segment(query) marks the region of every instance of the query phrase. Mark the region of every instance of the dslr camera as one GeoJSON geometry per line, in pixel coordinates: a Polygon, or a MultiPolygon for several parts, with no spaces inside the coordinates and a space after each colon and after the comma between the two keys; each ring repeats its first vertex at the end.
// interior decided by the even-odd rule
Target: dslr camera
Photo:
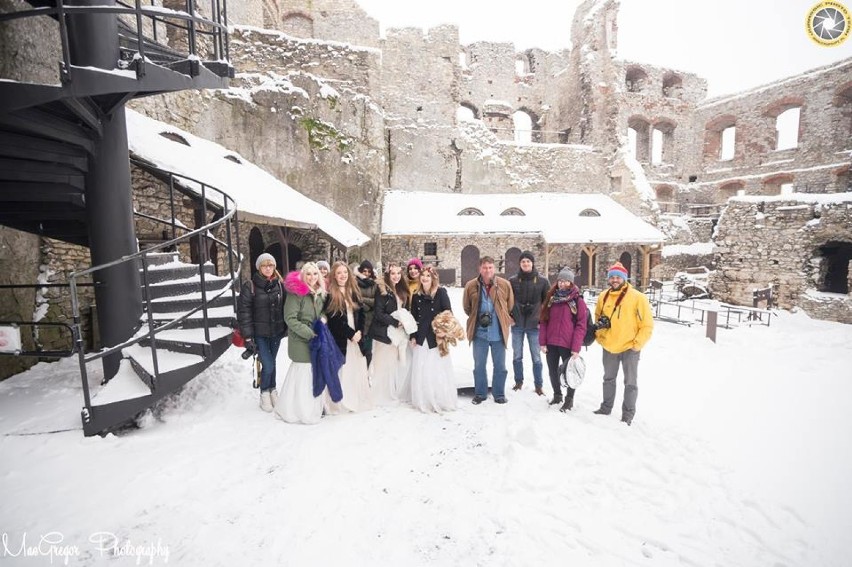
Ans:
{"type": "Polygon", "coordinates": [[[256,354],[256,347],[253,341],[246,340],[245,345],[245,350],[241,355],[241,359],[246,360],[256,354]]]}
{"type": "Polygon", "coordinates": [[[611,326],[611,321],[608,316],[601,314],[594,326],[596,330],[609,329],[611,326]]]}
{"type": "Polygon", "coordinates": [[[521,312],[524,316],[528,316],[532,314],[534,309],[534,305],[530,303],[525,303],[521,305],[521,312]]]}
{"type": "Polygon", "coordinates": [[[492,322],[492,317],[491,313],[486,312],[479,315],[478,319],[478,323],[480,327],[489,327],[492,322]]]}

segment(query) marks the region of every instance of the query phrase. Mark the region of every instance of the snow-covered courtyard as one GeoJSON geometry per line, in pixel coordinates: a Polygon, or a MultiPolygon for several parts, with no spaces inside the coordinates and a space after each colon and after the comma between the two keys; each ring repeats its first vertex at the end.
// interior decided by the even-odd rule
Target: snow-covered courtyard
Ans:
{"type": "MultiPolygon", "coordinates": [[[[524,390],[509,393],[509,403],[474,406],[460,396],[457,412],[425,415],[403,405],[357,414],[328,417],[315,426],[288,425],[259,410],[248,364],[234,348],[134,430],[115,436],[84,438],[78,421],[82,398],[75,360],[44,364],[0,383],[0,527],[0,565],[139,565],[387,565],[758,566],[843,567],[852,555],[848,532],[852,522],[852,456],[847,438],[852,420],[846,409],[852,392],[852,326],[813,320],[800,313],[780,312],[770,326],[719,330],[716,345],[704,337],[704,329],[658,322],[640,363],[638,411],[631,428],[618,421],[622,384],[613,416],[593,415],[601,399],[600,346],[594,345],[583,353],[589,367],[571,413],[562,414],[533,392],[529,366],[524,390]]],[[[471,383],[472,355],[466,343],[451,352],[460,383],[471,383]]],[[[286,345],[279,353],[279,387],[287,370],[286,345]]],[[[449,290],[455,310],[460,311],[461,289],[449,290]]]]}

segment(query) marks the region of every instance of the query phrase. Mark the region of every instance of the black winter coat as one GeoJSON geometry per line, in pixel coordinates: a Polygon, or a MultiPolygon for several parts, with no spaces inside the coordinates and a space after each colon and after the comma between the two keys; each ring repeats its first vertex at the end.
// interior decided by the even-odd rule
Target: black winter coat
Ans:
{"type": "Polygon", "coordinates": [[[392,343],[387,333],[389,327],[400,327],[400,322],[390,315],[398,309],[397,301],[394,293],[390,292],[384,294],[377,292],[374,305],[373,320],[368,335],[375,340],[387,344],[392,343]]]}
{"type": "Polygon", "coordinates": [[[365,322],[364,312],[359,303],[355,303],[353,317],[355,325],[354,329],[348,325],[346,312],[328,312],[328,307],[330,300],[330,294],[326,299],[324,310],[326,313],[328,328],[334,338],[335,342],[343,355],[346,355],[348,341],[355,335],[357,331],[361,331],[362,337],[359,346],[363,352],[364,348],[365,322]]]}
{"type": "Polygon", "coordinates": [[[411,312],[418,325],[418,330],[410,336],[415,339],[418,345],[422,345],[426,342],[429,348],[436,348],[437,342],[432,326],[432,322],[436,315],[445,310],[451,310],[451,303],[447,292],[445,288],[439,287],[434,298],[426,294],[417,293],[413,296],[411,312]]]}
{"type": "Polygon", "coordinates": [[[549,281],[534,269],[529,274],[521,271],[509,278],[514,296],[514,307],[511,315],[515,322],[515,327],[522,329],[538,329],[542,305],[550,286],[549,281]]]}
{"type": "Polygon", "coordinates": [[[285,293],[280,279],[266,280],[260,272],[255,272],[250,280],[242,284],[238,305],[238,316],[240,331],[244,338],[283,336],[286,332],[286,326],[283,313],[283,307],[285,300],[285,293]]]}
{"type": "Polygon", "coordinates": [[[356,280],[362,297],[362,307],[365,317],[365,328],[369,329],[372,323],[375,306],[375,298],[378,293],[378,285],[374,279],[361,276],[356,276],[356,280]]]}

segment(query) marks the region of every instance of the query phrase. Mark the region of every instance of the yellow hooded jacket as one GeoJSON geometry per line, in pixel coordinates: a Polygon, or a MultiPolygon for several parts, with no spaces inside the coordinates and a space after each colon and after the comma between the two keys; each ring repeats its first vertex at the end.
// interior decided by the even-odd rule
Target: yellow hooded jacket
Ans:
{"type": "Polygon", "coordinates": [[[649,301],[645,295],[625,281],[624,287],[625,295],[616,309],[616,305],[622,290],[605,292],[600,297],[595,308],[595,322],[603,314],[611,318],[611,328],[596,331],[596,341],[607,351],[614,354],[622,353],[630,349],[640,351],[651,337],[653,329],[653,316],[649,301]]]}

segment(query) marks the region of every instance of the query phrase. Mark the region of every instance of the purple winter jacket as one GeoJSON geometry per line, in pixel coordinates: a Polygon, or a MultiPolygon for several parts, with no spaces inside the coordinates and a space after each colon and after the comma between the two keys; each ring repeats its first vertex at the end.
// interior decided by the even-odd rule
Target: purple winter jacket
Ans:
{"type": "Polygon", "coordinates": [[[571,312],[568,302],[551,305],[549,321],[541,322],[539,328],[539,342],[541,346],[553,345],[568,348],[573,352],[580,352],[586,330],[588,308],[581,296],[577,296],[577,305],[576,326],[574,316],[571,312]]]}

